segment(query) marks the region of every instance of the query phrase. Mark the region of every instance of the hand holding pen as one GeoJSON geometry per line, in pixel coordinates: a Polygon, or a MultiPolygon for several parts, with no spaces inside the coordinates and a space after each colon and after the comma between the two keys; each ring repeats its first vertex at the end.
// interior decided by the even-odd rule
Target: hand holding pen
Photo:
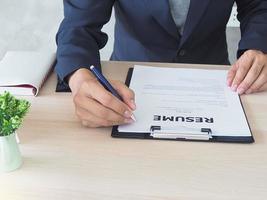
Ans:
{"type": "MultiPolygon", "coordinates": [[[[108,91],[117,98],[121,101],[123,102],[123,99],[108,81],[101,72],[98,71],[97,68],[92,65],[90,68],[90,69],[94,75],[95,75],[98,80],[107,91],[108,91]]],[[[132,120],[136,121],[136,120],[133,114],[132,113],[131,118],[132,120]]]]}
{"type": "Polygon", "coordinates": [[[94,73],[92,69],[90,71],[85,68],[81,68],[74,73],[69,79],[69,85],[72,91],[77,116],[81,121],[83,125],[90,127],[104,127],[134,122],[133,110],[136,108],[134,100],[134,92],[121,82],[117,81],[110,81],[109,85],[103,82],[104,79],[101,78],[102,83],[100,82],[100,78],[94,73]],[[112,86],[112,90],[110,86],[112,86]]]}

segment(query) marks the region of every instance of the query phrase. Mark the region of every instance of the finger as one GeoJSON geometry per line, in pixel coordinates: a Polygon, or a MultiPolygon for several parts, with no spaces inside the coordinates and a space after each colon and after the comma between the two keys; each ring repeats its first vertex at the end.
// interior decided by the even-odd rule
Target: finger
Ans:
{"type": "Polygon", "coordinates": [[[113,86],[114,86],[114,87],[118,92],[123,99],[124,102],[133,110],[137,109],[136,108],[135,99],[135,95],[133,90],[132,90],[124,84],[118,81],[111,81],[113,86]]]}
{"type": "Polygon", "coordinates": [[[235,92],[239,85],[244,79],[252,65],[254,60],[254,57],[250,55],[252,54],[244,53],[240,58],[237,63],[238,67],[238,69],[237,70],[231,86],[231,89],[235,92]]]}
{"type": "Polygon", "coordinates": [[[227,76],[227,85],[230,87],[232,84],[234,78],[236,74],[236,72],[238,68],[238,64],[237,63],[233,64],[233,65],[229,70],[227,76]]]}
{"type": "Polygon", "coordinates": [[[237,92],[240,94],[242,94],[247,91],[254,82],[259,76],[264,66],[265,65],[258,60],[256,58],[252,66],[248,72],[244,79],[240,84],[237,89],[237,92]]]}
{"type": "MultiPolygon", "coordinates": [[[[106,120],[117,123],[118,124],[126,123],[128,122],[128,118],[126,118],[117,113],[110,109],[102,105],[98,102],[92,99],[85,97],[83,97],[78,100],[78,102],[79,106],[85,110],[92,115],[98,118],[106,120]]],[[[86,118],[87,115],[83,113],[85,117],[85,118],[82,119],[90,120],[86,118]]]]}
{"type": "Polygon", "coordinates": [[[258,91],[260,92],[267,91],[267,82],[261,87],[260,87],[258,91]]]}
{"type": "Polygon", "coordinates": [[[103,126],[104,122],[105,124],[104,120],[99,119],[84,109],[80,107],[77,107],[76,110],[76,114],[81,121],[82,125],[86,127],[94,128],[103,126]]]}
{"type": "Polygon", "coordinates": [[[127,105],[114,96],[108,91],[97,81],[91,81],[84,87],[86,87],[85,90],[89,91],[88,93],[91,97],[99,102],[106,107],[116,112],[122,116],[128,118],[132,115],[132,111],[129,109],[127,105]]]}
{"type": "Polygon", "coordinates": [[[266,69],[262,71],[262,72],[257,79],[250,87],[245,93],[248,94],[260,91],[262,90],[267,81],[267,71],[266,69]]]}
{"type": "Polygon", "coordinates": [[[98,125],[88,121],[82,120],[81,122],[84,127],[93,128],[101,127],[98,125]]]}
{"type": "Polygon", "coordinates": [[[128,123],[129,123],[130,119],[127,121],[120,122],[116,121],[111,121],[95,116],[86,110],[82,108],[77,108],[76,112],[77,116],[81,119],[83,125],[87,127],[107,127],[117,125],[128,123]]]}

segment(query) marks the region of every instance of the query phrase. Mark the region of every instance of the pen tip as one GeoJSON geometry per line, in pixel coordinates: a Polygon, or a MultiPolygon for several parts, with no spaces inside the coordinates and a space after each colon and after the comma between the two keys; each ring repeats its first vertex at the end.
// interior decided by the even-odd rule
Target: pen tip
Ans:
{"type": "Polygon", "coordinates": [[[131,116],[131,119],[135,122],[136,122],[136,118],[133,113],[131,116]]]}

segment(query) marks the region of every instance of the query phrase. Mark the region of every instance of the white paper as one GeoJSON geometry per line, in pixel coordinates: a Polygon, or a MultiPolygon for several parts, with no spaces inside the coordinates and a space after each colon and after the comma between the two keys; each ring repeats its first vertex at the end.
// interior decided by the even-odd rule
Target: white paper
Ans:
{"type": "Polygon", "coordinates": [[[134,124],[119,126],[118,130],[121,132],[132,132],[139,133],[150,132],[151,125],[166,127],[170,129],[176,129],[187,128],[199,130],[202,128],[211,128],[213,136],[252,136],[238,95],[238,94],[231,91],[226,84],[227,70],[221,70],[188,69],[180,68],[164,68],[141,66],[135,66],[133,74],[131,79],[130,88],[134,90],[135,94],[137,109],[134,113],[137,120],[134,124]]]}

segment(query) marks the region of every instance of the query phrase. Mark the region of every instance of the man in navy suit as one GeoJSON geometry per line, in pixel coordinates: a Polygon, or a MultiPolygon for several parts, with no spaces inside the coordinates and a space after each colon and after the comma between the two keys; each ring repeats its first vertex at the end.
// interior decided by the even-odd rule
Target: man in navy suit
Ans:
{"type": "Polygon", "coordinates": [[[105,90],[88,69],[91,65],[100,66],[99,50],[105,46],[108,38],[106,34],[101,31],[103,25],[109,21],[113,6],[116,14],[115,35],[115,42],[111,60],[128,61],[143,61],[212,64],[229,64],[225,32],[226,27],[234,2],[236,2],[238,10],[238,18],[240,22],[241,38],[237,54],[238,59],[228,72],[227,85],[240,94],[256,92],[267,89],[267,0],[145,0],[64,0],[64,12],[65,16],[57,35],[57,42],[58,46],[56,70],[61,84],[69,86],[72,91],[77,114],[85,126],[93,127],[108,126],[133,122],[130,118],[132,112],[136,107],[134,100],[134,93],[122,83],[115,81],[110,81],[121,95],[124,102],[120,101],[105,90]]]}

